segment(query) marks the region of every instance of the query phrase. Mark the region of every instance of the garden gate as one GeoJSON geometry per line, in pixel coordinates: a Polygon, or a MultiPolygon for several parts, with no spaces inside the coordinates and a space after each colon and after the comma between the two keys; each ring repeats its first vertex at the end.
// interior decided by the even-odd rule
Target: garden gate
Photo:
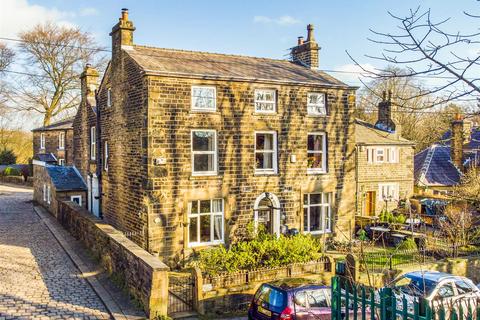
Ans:
{"type": "Polygon", "coordinates": [[[168,314],[170,315],[182,312],[194,312],[194,303],[195,283],[193,275],[190,273],[185,273],[169,272],[169,283],[168,314]]]}

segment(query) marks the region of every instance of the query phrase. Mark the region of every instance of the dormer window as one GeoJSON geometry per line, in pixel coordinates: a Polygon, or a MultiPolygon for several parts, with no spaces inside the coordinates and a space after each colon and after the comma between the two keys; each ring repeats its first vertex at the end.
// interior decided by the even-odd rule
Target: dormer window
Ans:
{"type": "Polygon", "coordinates": [[[260,113],[275,113],[276,111],[276,91],[272,89],[259,89],[255,90],[255,112],[260,113]]]}
{"type": "Polygon", "coordinates": [[[191,93],[192,97],[191,102],[191,106],[192,110],[197,111],[216,111],[216,88],[207,86],[192,86],[192,91],[191,93]]]}
{"type": "Polygon", "coordinates": [[[324,93],[308,93],[307,96],[307,109],[308,115],[320,116],[324,116],[327,115],[326,104],[326,97],[324,93]]]}

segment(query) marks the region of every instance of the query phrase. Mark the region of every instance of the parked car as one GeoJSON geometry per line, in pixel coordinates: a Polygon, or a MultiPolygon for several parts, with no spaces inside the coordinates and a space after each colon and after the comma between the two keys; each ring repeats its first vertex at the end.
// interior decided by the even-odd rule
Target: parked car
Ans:
{"type": "MultiPolygon", "coordinates": [[[[310,280],[302,279],[290,279],[288,280],[281,280],[263,284],[259,288],[256,292],[249,307],[248,316],[248,320],[275,320],[279,319],[286,320],[322,320],[331,319],[331,287],[314,283],[310,280]]],[[[354,310],[349,310],[351,315],[350,319],[353,319],[354,310]]],[[[342,314],[346,313],[343,306],[342,314]]]]}
{"type": "Polygon", "coordinates": [[[408,313],[413,313],[414,307],[414,302],[423,302],[431,308],[434,313],[438,313],[442,307],[445,311],[448,320],[449,314],[452,310],[456,310],[457,314],[461,309],[463,312],[459,319],[465,318],[470,309],[474,313],[480,300],[480,289],[468,278],[440,272],[432,271],[417,271],[407,273],[399,277],[388,286],[392,288],[397,300],[397,310],[403,310],[403,296],[407,302],[408,313]]]}

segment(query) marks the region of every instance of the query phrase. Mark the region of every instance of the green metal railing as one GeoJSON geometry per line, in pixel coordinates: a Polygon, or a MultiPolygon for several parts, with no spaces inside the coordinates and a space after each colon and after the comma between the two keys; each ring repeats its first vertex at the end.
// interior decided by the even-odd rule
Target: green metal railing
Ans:
{"type": "Polygon", "coordinates": [[[391,288],[383,288],[379,290],[356,284],[343,277],[337,276],[332,278],[332,301],[331,305],[332,309],[332,320],[439,320],[480,320],[480,305],[479,301],[463,301],[457,300],[456,303],[442,305],[432,310],[432,308],[426,300],[422,298],[415,298],[413,303],[408,301],[404,296],[400,297],[395,295],[391,288]]]}

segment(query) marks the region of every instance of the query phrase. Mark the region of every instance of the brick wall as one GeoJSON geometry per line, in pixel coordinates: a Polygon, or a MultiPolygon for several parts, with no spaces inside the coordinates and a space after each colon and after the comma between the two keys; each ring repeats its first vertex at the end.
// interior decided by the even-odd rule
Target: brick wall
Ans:
{"type": "Polygon", "coordinates": [[[50,153],[54,154],[57,159],[65,159],[65,165],[73,165],[73,130],[71,129],[69,130],[55,130],[33,131],[33,152],[34,156],[40,153],[50,153]],[[65,149],[59,149],[59,136],[62,131],[65,135],[65,149]],[[44,133],[45,137],[45,148],[43,149],[40,148],[41,145],[40,140],[41,133],[44,133]]]}
{"type": "MultiPolygon", "coordinates": [[[[399,159],[398,163],[367,163],[367,149],[365,146],[363,149],[357,148],[357,186],[358,190],[357,195],[357,215],[363,215],[365,211],[365,204],[366,198],[365,194],[368,190],[376,192],[375,212],[378,215],[385,207],[386,203],[381,198],[379,192],[379,184],[384,183],[398,183],[399,187],[399,195],[400,199],[410,198],[413,194],[414,182],[414,178],[413,174],[414,168],[413,158],[414,154],[414,149],[411,145],[403,146],[399,145],[398,148],[399,159]]],[[[387,202],[387,209],[390,210],[397,208],[397,201],[387,202]]]]}

